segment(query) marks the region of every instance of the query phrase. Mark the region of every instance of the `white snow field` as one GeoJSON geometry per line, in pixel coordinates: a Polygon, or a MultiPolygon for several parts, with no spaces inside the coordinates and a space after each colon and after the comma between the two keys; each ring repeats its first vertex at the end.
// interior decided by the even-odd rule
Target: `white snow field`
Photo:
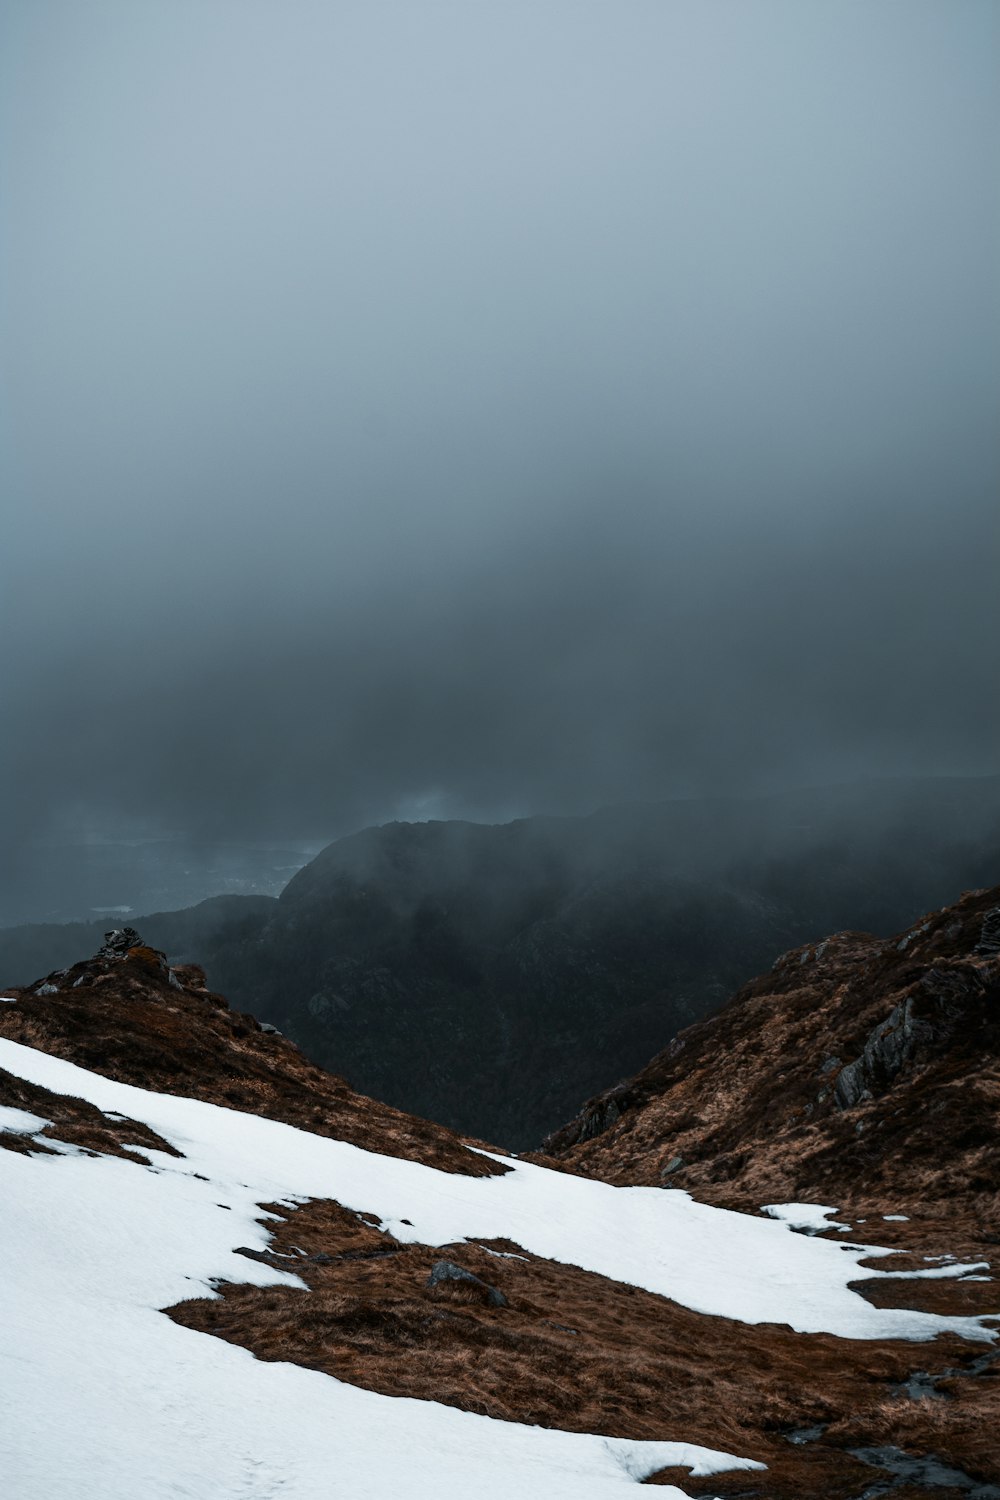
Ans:
{"type": "MultiPolygon", "coordinates": [[[[381,1396],[292,1365],[257,1362],[249,1352],[173,1324],[159,1310],[192,1296],[211,1295],[216,1281],[302,1287],[299,1279],[234,1253],[237,1247],[265,1248],[269,1238],[258,1204],[324,1197],[375,1215],[398,1238],[433,1245],[503,1236],[529,1251],[643,1287],[701,1311],[860,1338],[928,1338],[947,1328],[977,1340],[994,1336],[981,1320],[875,1308],[847,1288],[847,1281],[871,1274],[856,1265],[867,1249],[794,1234],[785,1223],[707,1208],[679,1191],[613,1187],[518,1162],[504,1176],[466,1179],[232,1110],[120,1084],[43,1053],[0,1038],[0,1069],[146,1124],[184,1155],[145,1152],[149,1165],[67,1149],[56,1157],[0,1151],[0,1265],[0,1355],[4,1416],[0,1429],[0,1464],[5,1500],[424,1500],[510,1500],[601,1500],[671,1464],[704,1473],[759,1464],[679,1442],[644,1442],[571,1434],[492,1420],[435,1403],[381,1396]]],[[[39,1118],[15,1110],[9,1124],[23,1132],[39,1118]]]]}

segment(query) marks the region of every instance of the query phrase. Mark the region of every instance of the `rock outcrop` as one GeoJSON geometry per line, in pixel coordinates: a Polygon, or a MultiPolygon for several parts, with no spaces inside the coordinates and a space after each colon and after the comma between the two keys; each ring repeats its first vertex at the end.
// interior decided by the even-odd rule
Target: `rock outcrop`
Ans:
{"type": "Polygon", "coordinates": [[[426,1283],[430,1288],[452,1284],[468,1290],[490,1307],[505,1308],[509,1306],[508,1299],[500,1290],[473,1273],[448,1260],[439,1260],[433,1266],[426,1283]]]}

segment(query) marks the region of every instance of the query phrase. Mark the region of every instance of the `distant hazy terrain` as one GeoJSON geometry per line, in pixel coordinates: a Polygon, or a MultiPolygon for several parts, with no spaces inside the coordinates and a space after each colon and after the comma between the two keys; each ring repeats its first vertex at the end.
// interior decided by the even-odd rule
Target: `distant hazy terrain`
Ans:
{"type": "MultiPolygon", "coordinates": [[[[336,842],[292,878],[278,899],[232,897],[133,921],[173,958],[205,965],[210,983],[238,1006],[276,1024],[318,1061],[378,1098],[470,1132],[525,1148],[573,1114],[586,1097],[638,1068],[682,1027],[722,1005],[736,988],[790,947],[847,928],[887,935],[968,890],[1000,879],[1000,778],[879,783],[801,792],[759,801],[711,800],[609,808],[587,818],[532,818],[495,826],[455,822],[384,825],[336,842]]],[[[25,982],[94,950],[108,921],[57,927],[24,927],[0,933],[0,981],[25,982]]]]}
{"type": "Polygon", "coordinates": [[[133,837],[88,841],[82,839],[42,842],[18,846],[16,864],[0,876],[0,928],[29,923],[102,922],[106,925],[128,921],[134,914],[181,909],[219,895],[277,895],[295,873],[320,850],[322,843],[299,840],[271,841],[133,837]]]}

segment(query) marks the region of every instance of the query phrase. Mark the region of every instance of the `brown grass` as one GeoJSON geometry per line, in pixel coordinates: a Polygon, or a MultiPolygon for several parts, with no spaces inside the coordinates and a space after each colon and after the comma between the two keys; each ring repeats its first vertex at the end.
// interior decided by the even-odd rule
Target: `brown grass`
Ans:
{"type": "Polygon", "coordinates": [[[890,1394],[914,1369],[960,1367],[983,1351],[951,1336],[928,1345],[851,1341],[705,1317],[643,1290],[530,1255],[524,1260],[498,1258],[478,1243],[431,1247],[401,1244],[336,1204],[319,1202],[295,1208],[267,1206],[285,1217],[274,1229],[273,1264],[301,1275],[312,1290],[226,1286],[218,1299],[187,1302],[169,1310],[177,1322],[249,1348],[262,1360],[289,1360],[382,1393],[431,1399],[502,1419],[611,1435],[698,1442],[768,1463],[766,1480],[733,1471],[729,1490],[719,1476],[700,1482],[674,1476],[690,1494],[854,1497],[879,1477],[842,1450],[868,1442],[890,1442],[913,1451],[936,1451],[986,1480],[998,1474],[985,1443],[969,1438],[985,1422],[1000,1422],[1000,1404],[986,1379],[956,1381],[952,1401],[912,1403],[890,1394]],[[435,1259],[451,1259],[504,1292],[511,1307],[491,1309],[461,1284],[425,1285],[435,1259]],[[797,1448],[783,1435],[794,1427],[831,1424],[823,1442],[797,1448]]]}
{"type": "Polygon", "coordinates": [[[666,1164],[679,1155],[685,1164],[670,1173],[671,1186],[691,1189],[701,1199],[714,1190],[730,1194],[733,1207],[792,1200],[885,1199],[893,1213],[900,1203],[957,1203],[981,1215],[985,1230],[1000,1231],[996,1199],[1000,1171],[1000,959],[976,952],[985,914],[1000,905],[1000,888],[969,894],[953,906],[930,916],[906,946],[857,933],[837,934],[821,947],[796,950],[737,994],[721,1013],[686,1030],[640,1073],[587,1104],[577,1119],[551,1137],[546,1148],[579,1172],[622,1184],[658,1185],[666,1164]],[[833,1087],[841,1066],[858,1058],[872,1029],[907,1000],[926,1033],[896,1078],[875,1096],[849,1109],[838,1108],[833,1087]],[[580,1139],[590,1120],[603,1120],[603,1101],[613,1096],[621,1115],[615,1124],[592,1139],[580,1139]]]}

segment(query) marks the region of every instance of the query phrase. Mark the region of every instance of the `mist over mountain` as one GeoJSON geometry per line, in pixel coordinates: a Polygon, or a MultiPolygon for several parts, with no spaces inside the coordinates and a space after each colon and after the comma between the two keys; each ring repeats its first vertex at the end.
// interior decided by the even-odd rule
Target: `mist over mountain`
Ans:
{"type": "Polygon", "coordinates": [[[322,848],[322,841],[200,840],[188,837],[74,838],[68,829],[66,838],[26,843],[17,850],[15,868],[0,888],[0,929],[24,923],[102,922],[106,925],[126,922],[133,914],[181,909],[213,898],[229,896],[277,896],[295,873],[322,848]]]}
{"type": "MultiPolygon", "coordinates": [[[[638,1069],[683,1027],[719,1008],[733,991],[790,947],[848,928],[888,936],[963,889],[990,885],[1000,868],[1000,778],[840,786],[757,800],[722,799],[613,807],[586,818],[538,818],[491,826],[458,821],[383,825],[335,842],[292,878],[278,898],[230,896],[141,919],[141,932],[178,962],[202,962],[213,985],[299,1043],[310,1058],[346,1076],[355,1088],[458,1130],[528,1149],[573,1113],[581,1100],[638,1069]]],[[[107,920],[90,925],[32,926],[0,931],[0,976],[21,983],[99,945],[107,920]]]]}

